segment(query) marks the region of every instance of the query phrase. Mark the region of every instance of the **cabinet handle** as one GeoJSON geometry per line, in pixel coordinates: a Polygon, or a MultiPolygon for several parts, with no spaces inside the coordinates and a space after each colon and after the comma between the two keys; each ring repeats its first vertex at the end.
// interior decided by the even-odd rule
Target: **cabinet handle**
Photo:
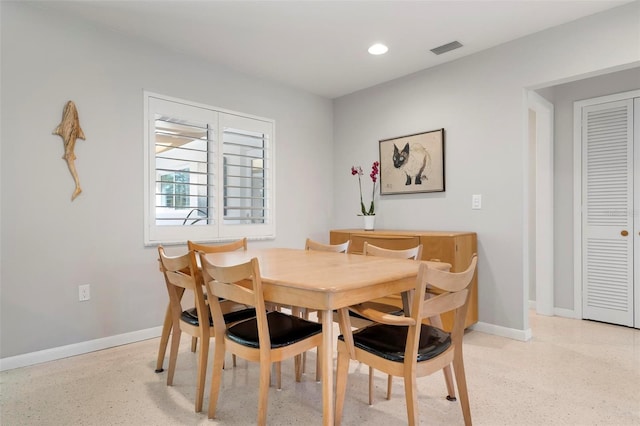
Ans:
{"type": "Polygon", "coordinates": [[[626,230],[622,230],[621,233],[621,235],[626,237],[627,235],[628,237],[628,231],[626,230]]]}

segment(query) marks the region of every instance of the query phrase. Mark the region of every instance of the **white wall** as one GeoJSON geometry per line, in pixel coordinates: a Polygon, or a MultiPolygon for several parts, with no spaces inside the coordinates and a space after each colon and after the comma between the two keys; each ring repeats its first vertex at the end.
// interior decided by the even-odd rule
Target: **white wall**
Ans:
{"type": "Polygon", "coordinates": [[[554,147],[554,204],[555,208],[554,221],[554,250],[555,254],[554,270],[554,297],[555,307],[570,311],[574,310],[574,293],[573,246],[574,242],[573,227],[574,218],[573,203],[574,168],[573,163],[573,127],[574,123],[573,110],[575,101],[616,93],[640,89],[640,67],[630,69],[568,83],[552,86],[538,91],[554,105],[555,116],[554,147]]]}
{"type": "Polygon", "coordinates": [[[332,105],[330,100],[244,75],[214,64],[205,63],[80,22],[51,11],[41,12],[36,3],[26,4],[1,2],[1,199],[0,358],[7,357],[160,326],[167,300],[165,285],[157,268],[157,249],[143,247],[143,89],[276,120],[277,200],[277,240],[249,244],[302,247],[307,236],[327,241],[332,211],[332,105]],[[63,107],[67,100],[75,101],[86,140],[77,140],[76,165],[84,192],[72,203],[73,181],[63,159],[63,140],[51,133],[61,120],[63,107]],[[78,303],[79,284],[91,284],[91,301],[78,303]]]}
{"type": "Polygon", "coordinates": [[[506,329],[528,330],[526,304],[528,293],[524,283],[523,257],[527,251],[524,235],[526,231],[527,144],[525,88],[542,87],[561,80],[569,80],[640,60],[640,3],[637,2],[558,27],[434,68],[334,100],[335,226],[340,227],[359,227],[357,186],[349,172],[351,164],[367,164],[378,156],[378,140],[445,127],[446,134],[446,193],[386,196],[379,200],[376,227],[384,228],[474,231],[478,233],[479,271],[479,316],[481,322],[506,329]],[[471,210],[471,194],[483,194],[483,210],[471,210]]]}

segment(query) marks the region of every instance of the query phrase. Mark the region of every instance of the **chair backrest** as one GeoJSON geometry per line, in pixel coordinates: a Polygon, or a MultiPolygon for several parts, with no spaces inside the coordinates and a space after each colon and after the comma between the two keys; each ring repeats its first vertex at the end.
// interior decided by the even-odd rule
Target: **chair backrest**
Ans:
{"type": "MultiPolygon", "coordinates": [[[[220,266],[213,264],[206,258],[206,254],[201,252],[200,257],[202,268],[202,274],[208,297],[216,335],[224,335],[226,328],[220,299],[230,300],[237,303],[255,307],[258,327],[258,336],[261,350],[269,351],[271,347],[264,299],[258,259],[254,258],[247,262],[230,266],[220,266]]],[[[268,353],[261,352],[261,356],[268,356],[268,353]]]]}
{"type": "MultiPolygon", "coordinates": [[[[197,265],[198,253],[217,253],[235,251],[241,249],[247,251],[247,238],[242,238],[242,239],[228,243],[212,245],[208,245],[196,243],[190,240],[186,241],[192,261],[197,265]]],[[[204,286],[204,282],[202,278],[202,273],[200,269],[197,269],[195,273],[197,282],[204,286]]]]}
{"type": "Polygon", "coordinates": [[[174,319],[179,318],[183,310],[181,304],[182,294],[186,289],[191,291],[195,294],[194,301],[196,306],[199,322],[207,328],[209,323],[203,289],[198,280],[198,267],[191,253],[192,252],[177,256],[168,256],[165,252],[164,247],[158,246],[159,259],[169,295],[171,312],[174,319]]]}
{"type": "Polygon", "coordinates": [[[350,241],[346,241],[345,243],[337,244],[333,245],[320,243],[307,238],[305,244],[305,250],[311,250],[332,252],[343,253],[347,253],[350,241]]]}
{"type": "Polygon", "coordinates": [[[423,319],[433,317],[449,311],[455,311],[454,320],[451,336],[455,345],[461,343],[464,330],[464,326],[468,304],[471,283],[477,267],[477,255],[474,254],[468,267],[464,272],[455,273],[442,271],[428,267],[426,263],[422,263],[419,269],[416,288],[411,311],[411,316],[415,321],[415,325],[409,327],[409,334],[407,340],[407,353],[417,351],[420,334],[420,325],[423,319]],[[427,289],[434,290],[436,294],[431,294],[426,298],[427,289]]]}
{"type": "Polygon", "coordinates": [[[363,255],[378,256],[382,257],[399,258],[419,260],[422,256],[423,245],[421,244],[415,247],[407,249],[387,249],[383,248],[364,242],[363,251],[363,255]]]}
{"type": "Polygon", "coordinates": [[[194,251],[208,253],[213,253],[226,252],[238,250],[242,249],[247,251],[247,241],[246,237],[241,239],[233,242],[223,244],[209,245],[202,244],[196,243],[192,241],[187,241],[189,251],[194,251]]]}

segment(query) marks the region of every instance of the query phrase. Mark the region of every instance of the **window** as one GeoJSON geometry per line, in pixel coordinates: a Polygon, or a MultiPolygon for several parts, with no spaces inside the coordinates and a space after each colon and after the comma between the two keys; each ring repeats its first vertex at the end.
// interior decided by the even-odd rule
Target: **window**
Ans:
{"type": "Polygon", "coordinates": [[[160,176],[160,188],[161,200],[157,207],[169,209],[182,209],[189,208],[188,194],[189,184],[188,168],[178,172],[167,173],[160,176]]]}
{"type": "Polygon", "coordinates": [[[145,92],[145,245],[163,243],[183,243],[187,240],[208,241],[242,238],[268,238],[275,236],[274,197],[274,150],[273,143],[274,121],[232,112],[145,92]]]}

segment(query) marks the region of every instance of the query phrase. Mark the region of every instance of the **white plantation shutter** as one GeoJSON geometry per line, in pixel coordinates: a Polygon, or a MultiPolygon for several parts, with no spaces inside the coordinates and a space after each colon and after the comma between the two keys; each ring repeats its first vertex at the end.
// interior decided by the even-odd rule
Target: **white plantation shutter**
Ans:
{"type": "Polygon", "coordinates": [[[226,111],[152,94],[145,93],[146,108],[145,149],[145,245],[164,243],[184,243],[188,240],[201,241],[227,240],[245,237],[252,238],[267,238],[275,236],[274,198],[273,121],[226,111]]]}
{"type": "Polygon", "coordinates": [[[583,177],[583,318],[633,326],[633,108],[632,100],[620,101],[582,107],[583,177]]]}
{"type": "Polygon", "coordinates": [[[222,184],[223,194],[220,200],[219,207],[222,212],[222,226],[220,232],[221,236],[230,237],[240,237],[257,229],[271,229],[273,221],[273,207],[272,202],[273,174],[272,139],[271,123],[257,120],[250,120],[233,114],[220,114],[221,135],[222,167],[224,171],[222,184]]]}

